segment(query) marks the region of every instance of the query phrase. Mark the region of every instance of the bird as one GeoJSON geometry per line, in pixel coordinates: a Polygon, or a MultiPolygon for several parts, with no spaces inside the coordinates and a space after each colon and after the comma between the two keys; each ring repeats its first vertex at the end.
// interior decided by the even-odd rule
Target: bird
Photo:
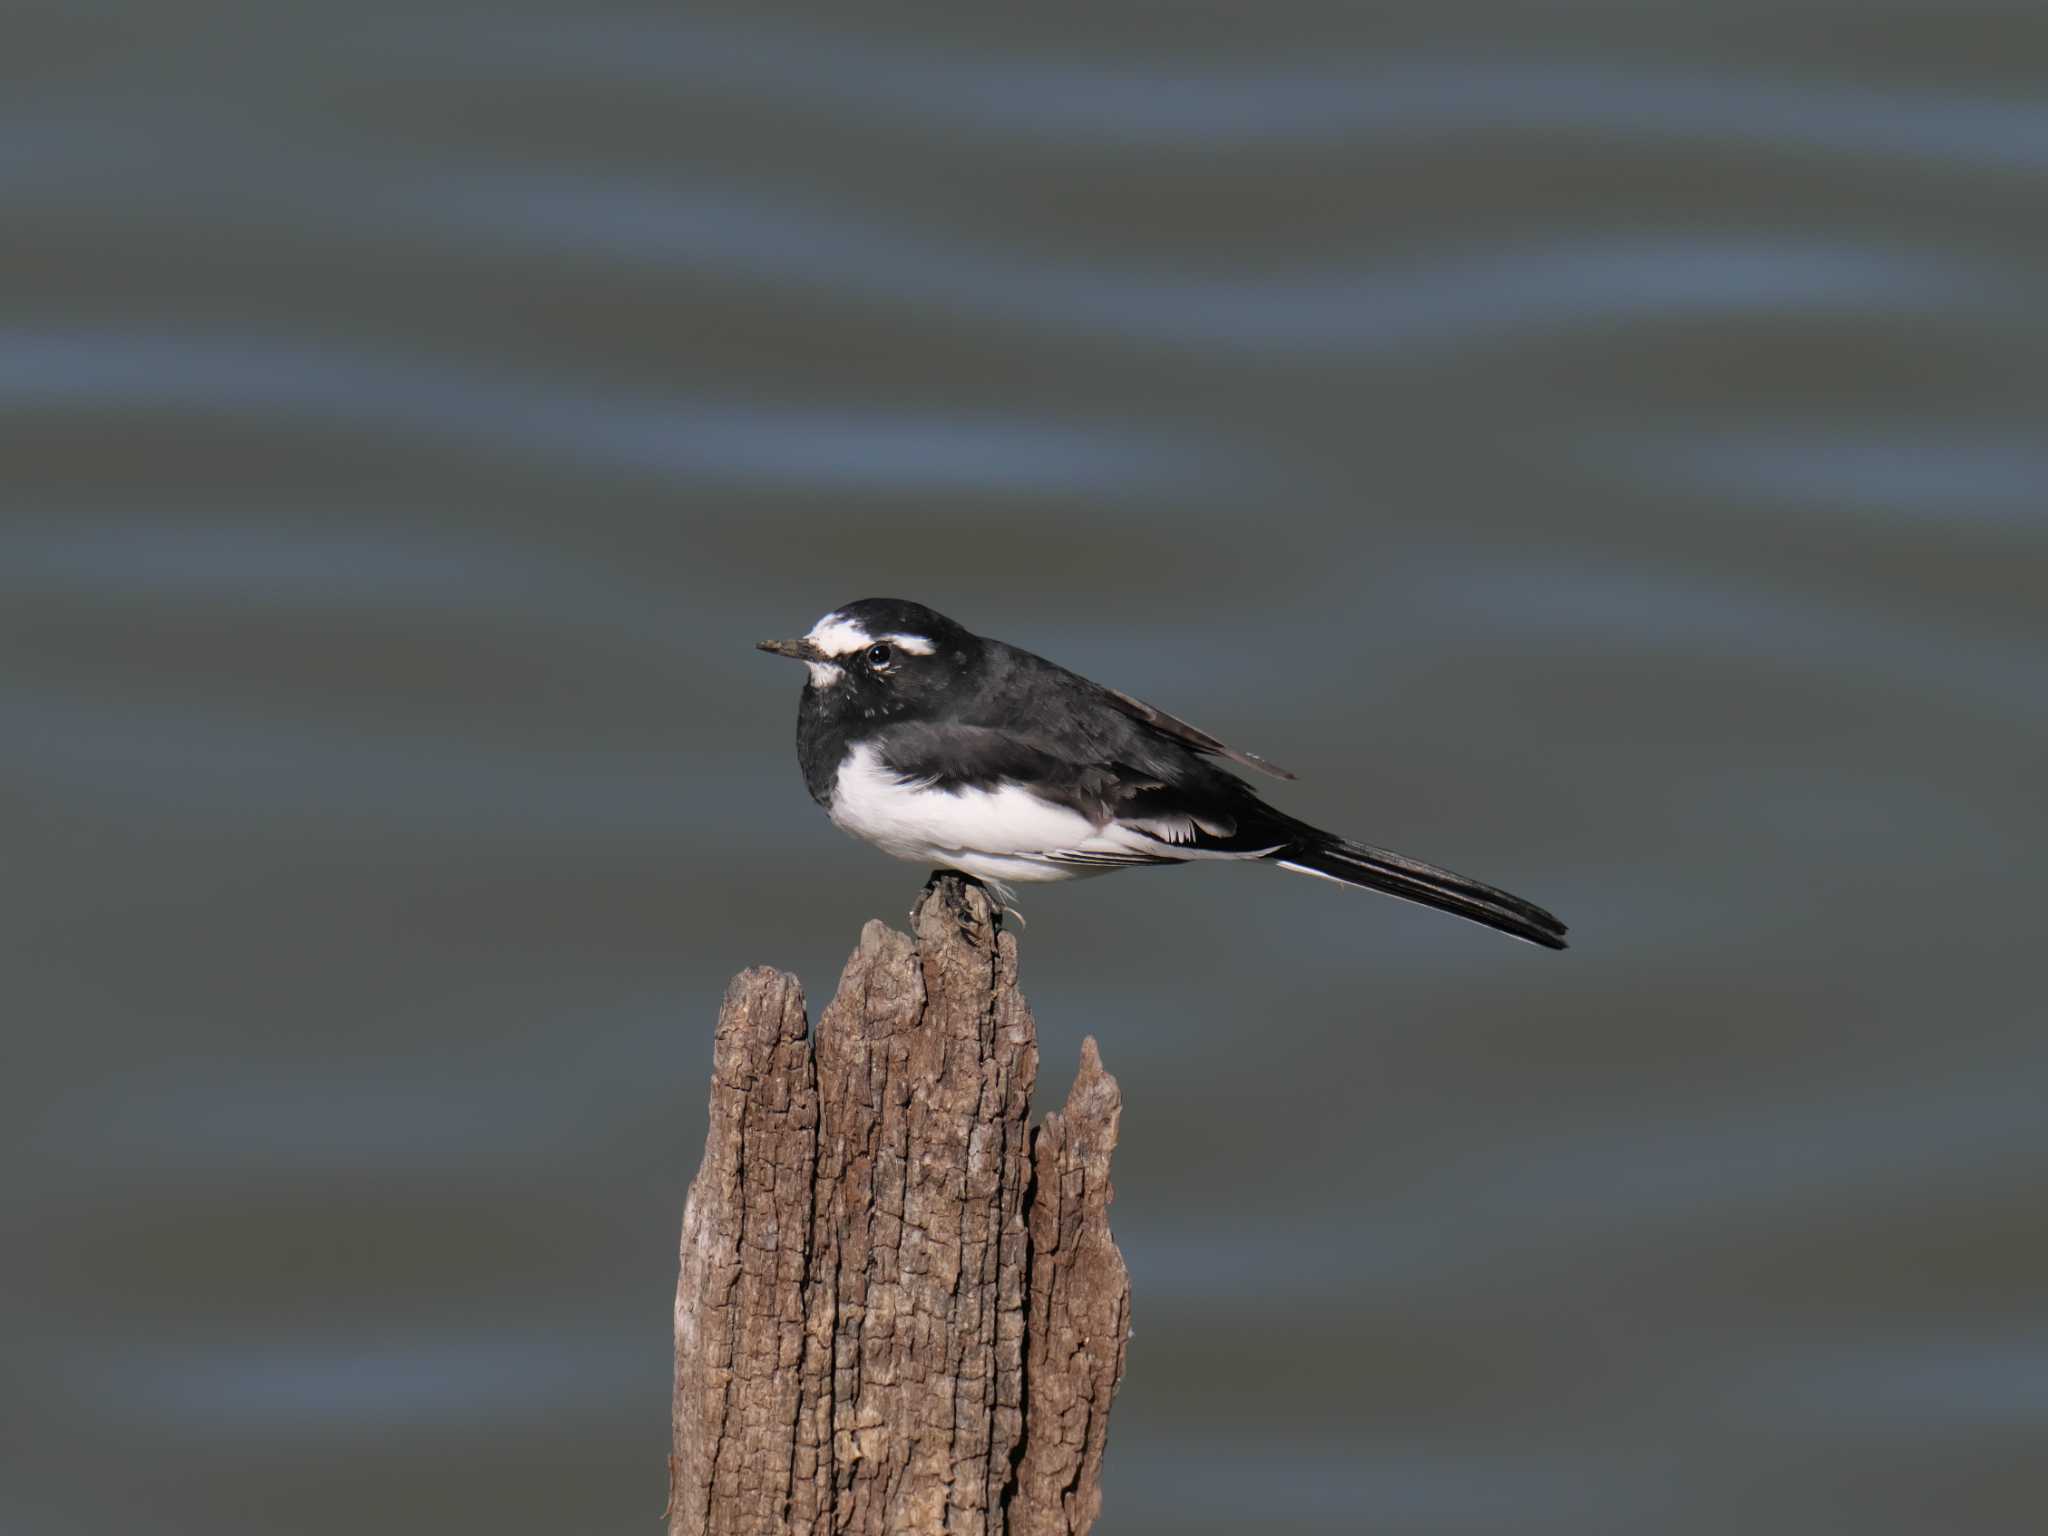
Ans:
{"type": "Polygon", "coordinates": [[[757,649],[803,662],[808,672],[798,709],[797,754],[807,790],[838,827],[897,858],[964,873],[1012,902],[1014,885],[1062,881],[1132,868],[1214,861],[1254,861],[1415,902],[1553,950],[1566,949],[1566,924],[1534,903],[1460,874],[1319,829],[1269,805],[1229,765],[1285,780],[1296,776],[1124,692],[1100,684],[1019,647],[975,634],[925,605],[903,599],[867,598],[835,608],[797,639],[760,642],[757,649]]]}

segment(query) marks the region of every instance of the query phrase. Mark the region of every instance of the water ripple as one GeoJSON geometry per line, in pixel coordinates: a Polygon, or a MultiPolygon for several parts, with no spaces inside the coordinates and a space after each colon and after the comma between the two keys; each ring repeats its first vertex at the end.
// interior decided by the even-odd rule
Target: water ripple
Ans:
{"type": "Polygon", "coordinates": [[[1133,429],[957,412],[894,412],[848,404],[834,409],[689,398],[592,397],[498,369],[468,368],[438,359],[364,351],[311,338],[17,330],[0,333],[0,405],[18,412],[57,407],[115,412],[168,408],[241,420],[282,417],[391,435],[442,440],[469,452],[543,459],[682,481],[710,479],[825,489],[985,490],[1069,494],[1078,489],[1186,489],[1200,474],[1199,454],[1169,435],[1133,429]]]}
{"type": "Polygon", "coordinates": [[[870,41],[850,32],[723,26],[702,21],[586,20],[508,25],[480,49],[474,29],[409,26],[388,31],[381,43],[397,59],[413,58],[424,79],[548,80],[609,92],[626,87],[803,105],[864,123],[887,122],[945,141],[1010,144],[1068,153],[1261,151],[1299,153],[1340,146],[1425,144],[1551,132],[1650,142],[1789,150],[1847,160],[2024,174],[2048,169],[2048,107],[2031,98],[1992,99],[1814,81],[1681,72],[1640,60],[1625,68],[1569,55],[1520,55],[1510,68],[1487,56],[1409,50],[1377,52],[1369,67],[1335,71],[1320,59],[1261,57],[1226,71],[1200,65],[1107,67],[1054,53],[870,41]]]}
{"type": "Polygon", "coordinates": [[[1773,422],[1660,431],[1652,427],[1585,434],[1602,465],[1632,471],[1635,483],[1649,490],[1678,482],[1704,493],[1816,505],[1833,510],[1881,516],[1901,525],[1960,531],[1971,526],[2042,537],[2044,495],[2048,495],[2048,448],[2037,429],[1945,426],[1902,420],[1884,430],[1867,420],[1852,429],[1773,422]]]}
{"type": "Polygon", "coordinates": [[[602,1419],[616,1402],[620,1382],[650,1376],[643,1328],[594,1328],[587,1318],[513,1328],[447,1321],[428,1327],[381,1326],[352,1339],[327,1328],[206,1342],[138,1343],[109,1356],[82,1352],[65,1391],[113,1421],[152,1436],[263,1443],[339,1438],[384,1445],[393,1429],[421,1432],[531,1431],[559,1428],[563,1419],[602,1419]]]}
{"type": "Polygon", "coordinates": [[[756,189],[700,187],[688,197],[646,181],[505,174],[420,182],[404,194],[407,221],[441,226],[447,234],[609,266],[678,270],[899,304],[1096,343],[1108,338],[1177,350],[1305,361],[1378,355],[1414,358],[1516,347],[1534,339],[1625,323],[1681,324],[1746,316],[1885,317],[1941,313],[1988,318],[2010,303],[2012,285],[1997,272],[1957,255],[1789,235],[1645,236],[1616,230],[1575,239],[1531,239],[1436,251],[1427,265],[1366,272],[1352,266],[1231,280],[1196,278],[1160,271],[1107,272],[1100,261],[1022,264],[1003,249],[769,196],[756,189]]]}

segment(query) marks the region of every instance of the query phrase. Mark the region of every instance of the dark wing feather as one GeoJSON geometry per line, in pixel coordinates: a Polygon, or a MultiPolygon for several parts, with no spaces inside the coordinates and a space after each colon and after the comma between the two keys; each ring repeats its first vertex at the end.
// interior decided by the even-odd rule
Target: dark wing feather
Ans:
{"type": "Polygon", "coordinates": [[[1248,768],[1287,780],[1296,779],[1295,774],[1254,754],[1233,749],[1218,739],[1178,718],[1118,690],[1105,687],[1101,690],[1118,709],[1153,730],[1198,752],[1213,755],[1248,768]]]}
{"type": "Polygon", "coordinates": [[[1213,736],[1149,704],[1001,641],[983,640],[983,668],[971,693],[955,700],[956,718],[968,724],[993,727],[1030,740],[1046,752],[1069,761],[1126,765],[1172,787],[1208,787],[1220,781],[1237,782],[1231,775],[1204,762],[1204,757],[1216,757],[1278,777],[1293,779],[1293,774],[1252,754],[1237,751],[1213,736]]]}
{"type": "Polygon", "coordinates": [[[1025,785],[1042,798],[1074,809],[1100,823],[1112,817],[1118,793],[1118,771],[1111,765],[1082,762],[1048,749],[1049,744],[1004,729],[949,723],[906,721],[888,726],[872,736],[884,766],[907,781],[950,792],[965,789],[994,790],[1008,784],[1025,785]]]}
{"type": "MultiPolygon", "coordinates": [[[[994,727],[951,723],[906,721],[890,725],[872,737],[885,767],[907,781],[946,791],[1021,785],[1044,800],[1073,809],[1099,826],[1118,820],[1161,829],[1157,834],[1170,847],[1158,861],[1173,862],[1170,846],[1224,849],[1250,830],[1239,826],[1246,810],[1262,821],[1267,813],[1241,781],[1224,771],[1207,765],[1177,745],[1165,748],[1166,761],[1088,760],[1063,733],[1042,731],[1029,735],[994,727]]],[[[1142,733],[1119,717],[1121,728],[1135,738],[1142,733]]],[[[1129,862],[1152,862],[1144,856],[1132,856],[1129,862]]]]}

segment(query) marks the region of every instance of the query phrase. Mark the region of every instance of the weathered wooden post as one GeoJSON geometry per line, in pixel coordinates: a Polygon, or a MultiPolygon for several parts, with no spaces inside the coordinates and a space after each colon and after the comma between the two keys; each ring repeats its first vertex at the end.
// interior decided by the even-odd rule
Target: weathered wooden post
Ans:
{"type": "Polygon", "coordinates": [[[1097,1515],[1108,1412],[1123,1370],[1129,1326],[1129,1279],[1106,1218],[1121,1096],[1089,1039],[1064,1110],[1028,1127],[1037,1060],[1035,1025],[1017,986],[1016,944],[986,892],[957,875],[938,875],[915,907],[909,936],[870,921],[812,1040],[797,979],[763,967],[734,978],[718,1021],[706,1152],[685,1206],[675,1318],[676,1357],[669,1518],[670,1536],[863,1535],[1080,1536],[1097,1515]]]}

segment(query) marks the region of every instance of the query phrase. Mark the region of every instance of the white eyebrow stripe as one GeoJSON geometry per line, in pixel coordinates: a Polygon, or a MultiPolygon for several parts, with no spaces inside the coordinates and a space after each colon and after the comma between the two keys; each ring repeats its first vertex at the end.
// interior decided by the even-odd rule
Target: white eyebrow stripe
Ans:
{"type": "Polygon", "coordinates": [[[843,618],[835,612],[822,617],[806,637],[811,643],[828,656],[845,656],[864,649],[873,642],[873,638],[857,623],[843,618]]]}
{"type": "Polygon", "coordinates": [[[806,637],[824,655],[835,658],[851,656],[880,641],[885,641],[912,655],[927,656],[935,653],[937,647],[931,640],[915,634],[895,633],[879,636],[872,635],[857,622],[845,618],[834,612],[821,618],[806,637]]]}

